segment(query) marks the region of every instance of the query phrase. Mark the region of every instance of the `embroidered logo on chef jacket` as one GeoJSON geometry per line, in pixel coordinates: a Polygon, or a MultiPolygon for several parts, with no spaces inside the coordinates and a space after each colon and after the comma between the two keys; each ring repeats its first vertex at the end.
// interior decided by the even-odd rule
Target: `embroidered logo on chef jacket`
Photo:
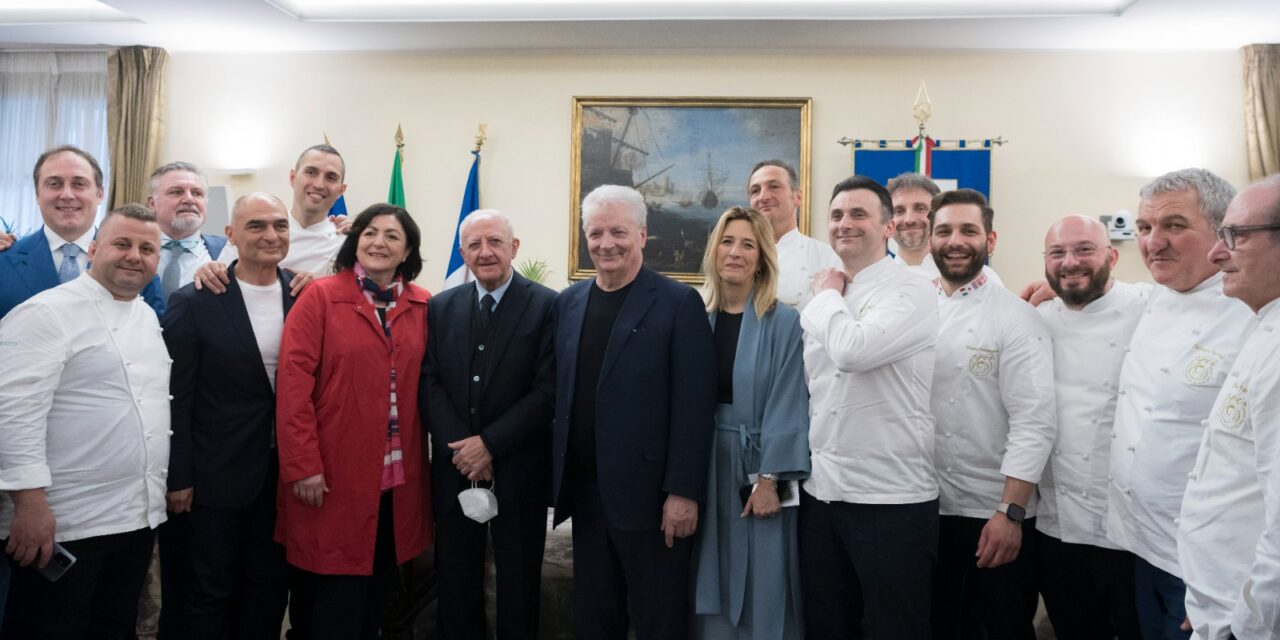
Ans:
{"type": "Polygon", "coordinates": [[[1215,369],[1226,359],[1220,354],[1196,344],[1194,347],[1193,356],[1186,368],[1185,372],[1186,382],[1190,384],[1200,385],[1207,384],[1212,380],[1215,369]]]}
{"type": "Polygon", "coordinates": [[[972,353],[968,365],[968,369],[971,374],[978,377],[983,377],[989,375],[995,371],[997,367],[997,357],[1000,351],[996,350],[985,349],[978,347],[967,346],[966,348],[972,353]]]}
{"type": "Polygon", "coordinates": [[[1232,387],[1219,411],[1218,418],[1223,427],[1232,430],[1239,428],[1244,423],[1247,413],[1247,397],[1248,389],[1246,385],[1236,382],[1232,387]]]}

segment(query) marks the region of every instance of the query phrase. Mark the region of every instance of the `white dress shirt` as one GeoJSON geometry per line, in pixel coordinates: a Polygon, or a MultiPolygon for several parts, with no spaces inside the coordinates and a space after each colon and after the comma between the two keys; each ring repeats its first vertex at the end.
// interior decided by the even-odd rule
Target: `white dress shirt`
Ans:
{"type": "Polygon", "coordinates": [[[939,496],[933,461],[934,426],[929,404],[938,316],[933,286],[885,258],[861,270],[845,288],[844,296],[829,290],[815,296],[800,315],[804,336],[804,361],[811,398],[810,441],[812,472],[803,489],[819,500],[877,504],[904,504],[926,502],[939,496]]]}
{"type": "MultiPolygon", "coordinates": [[[[334,260],[345,239],[345,235],[339,233],[332,220],[327,217],[322,221],[305,228],[293,215],[289,215],[289,246],[287,254],[278,266],[295,273],[306,272],[326,277],[332,273],[334,260]]],[[[238,249],[229,242],[219,255],[218,262],[229,265],[238,257],[238,249]]]]}
{"type": "Polygon", "coordinates": [[[1280,365],[1280,301],[1273,301],[1259,311],[1256,326],[1246,340],[1211,410],[1196,462],[1187,485],[1178,526],[1178,553],[1187,589],[1186,608],[1198,639],[1225,640],[1232,633],[1239,639],[1280,638],[1280,365]]]}
{"type": "MultiPolygon", "coordinates": [[[[987,519],[993,516],[1002,500],[1006,476],[1037,484],[1049,457],[1056,430],[1053,384],[1053,355],[1048,333],[1034,308],[981,273],[976,279],[947,296],[938,283],[937,290],[940,324],[932,388],[931,409],[936,421],[935,461],[940,485],[940,515],[987,519]]],[[[1035,495],[1024,506],[1028,517],[1035,516],[1035,495]]]]}
{"type": "MultiPolygon", "coordinates": [[[[910,265],[898,254],[893,258],[896,263],[906,268],[912,273],[923,277],[931,282],[940,277],[940,272],[932,255],[927,253],[919,265],[910,265]]],[[[983,265],[983,274],[986,275],[990,283],[1003,287],[1005,286],[1002,280],[989,265],[983,265]]]]}
{"type": "MultiPolygon", "coordinates": [[[[69,243],[46,225],[42,229],[53,258],[55,271],[60,270],[63,258],[62,247],[69,243]]],[[[96,228],[90,228],[87,232],[72,241],[80,250],[76,258],[80,274],[86,270],[88,262],[88,249],[96,233],[96,228]]]]}
{"type": "MultiPolygon", "coordinates": [[[[66,541],[153,528],[164,522],[170,428],[169,383],[170,361],[155,313],[140,297],[127,302],[118,301],[87,273],[77,279],[32,297],[0,320],[0,394],[0,491],[44,488],[56,522],[55,541],[66,541]]],[[[8,536],[15,506],[7,494],[0,494],[0,538],[8,536]]]]}
{"type": "Polygon", "coordinates": [[[237,279],[264,367],[274,391],[284,319],[283,300],[280,281],[276,279],[269,285],[256,285],[237,279]]]}
{"type": "Polygon", "coordinates": [[[474,281],[477,298],[476,298],[478,305],[485,295],[491,295],[494,299],[494,311],[500,303],[503,297],[509,288],[514,278],[514,270],[511,275],[507,278],[505,282],[497,287],[492,291],[487,290],[478,280],[474,281]]]}
{"type": "Polygon", "coordinates": [[[1053,342],[1058,430],[1054,450],[1039,486],[1040,500],[1036,529],[1065,543],[1082,544],[1111,549],[1118,547],[1105,536],[1104,517],[1106,513],[1110,455],[1119,376],[1126,348],[1143,313],[1150,288],[1116,281],[1104,295],[1077,310],[1070,309],[1058,298],[1037,307],[1053,342]]]}
{"type": "Polygon", "coordinates": [[[779,271],[777,287],[777,299],[801,312],[813,297],[811,290],[811,281],[814,274],[826,268],[843,269],[842,261],[830,245],[800,233],[799,229],[792,229],[777,241],[777,248],[779,271]]]}
{"type": "Polygon", "coordinates": [[[1168,574],[1181,577],[1176,547],[1176,527],[1188,473],[1192,470],[1203,431],[1203,424],[1241,346],[1241,337],[1254,316],[1249,308],[1237,300],[1223,296],[1222,276],[1219,272],[1184,294],[1158,285],[1153,289],[1122,363],[1112,444],[1106,530],[1110,540],[1168,574]]]}
{"type": "MultiPolygon", "coordinates": [[[[202,236],[197,232],[188,238],[193,238],[198,241],[193,249],[187,250],[177,247],[166,249],[162,248],[160,252],[160,259],[157,269],[157,274],[164,274],[169,264],[174,258],[176,252],[178,256],[180,272],[178,287],[184,286],[192,282],[196,269],[212,260],[202,236]]],[[[172,239],[162,233],[161,246],[172,239]]]]}

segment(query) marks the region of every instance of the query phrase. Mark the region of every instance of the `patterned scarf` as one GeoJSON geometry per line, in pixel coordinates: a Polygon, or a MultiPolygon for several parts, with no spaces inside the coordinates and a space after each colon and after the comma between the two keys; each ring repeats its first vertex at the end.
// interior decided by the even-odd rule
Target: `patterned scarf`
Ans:
{"type": "MultiPolygon", "coordinates": [[[[381,489],[385,491],[406,483],[399,425],[396,373],[393,359],[390,374],[390,408],[381,479],[381,489]]],[[[389,353],[394,353],[394,346],[391,329],[392,321],[392,311],[404,289],[403,281],[398,277],[385,289],[369,278],[366,271],[357,263],[354,268],[357,284],[371,305],[381,301],[386,303],[383,323],[384,335],[389,353]]]]}

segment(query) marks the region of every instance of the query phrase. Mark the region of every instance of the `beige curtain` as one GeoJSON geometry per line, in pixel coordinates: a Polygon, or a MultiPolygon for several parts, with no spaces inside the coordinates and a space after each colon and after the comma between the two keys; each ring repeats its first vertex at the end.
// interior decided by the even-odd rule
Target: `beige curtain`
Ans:
{"type": "Polygon", "coordinates": [[[1255,44],[1243,47],[1244,65],[1244,108],[1250,179],[1255,180],[1280,172],[1280,44],[1255,44]]]}
{"type": "Polygon", "coordinates": [[[110,150],[111,184],[108,208],[113,209],[125,203],[146,203],[146,179],[157,164],[164,128],[164,105],[163,74],[168,55],[164,49],[140,46],[121,47],[110,55],[108,61],[108,131],[110,150]]]}

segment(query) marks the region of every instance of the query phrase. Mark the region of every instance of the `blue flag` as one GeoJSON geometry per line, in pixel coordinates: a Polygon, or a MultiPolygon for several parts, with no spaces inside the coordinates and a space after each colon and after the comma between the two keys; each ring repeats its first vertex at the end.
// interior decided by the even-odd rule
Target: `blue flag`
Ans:
{"type": "Polygon", "coordinates": [[[344,195],[340,195],[331,207],[327,215],[330,217],[349,215],[347,209],[345,202],[344,195]]]}
{"type": "Polygon", "coordinates": [[[462,223],[469,214],[480,208],[479,187],[479,174],[480,154],[477,149],[471,152],[475,157],[468,178],[462,199],[459,217],[446,274],[444,285],[445,289],[467,282],[472,279],[469,271],[464,264],[460,249],[460,230],[462,223]]]}

